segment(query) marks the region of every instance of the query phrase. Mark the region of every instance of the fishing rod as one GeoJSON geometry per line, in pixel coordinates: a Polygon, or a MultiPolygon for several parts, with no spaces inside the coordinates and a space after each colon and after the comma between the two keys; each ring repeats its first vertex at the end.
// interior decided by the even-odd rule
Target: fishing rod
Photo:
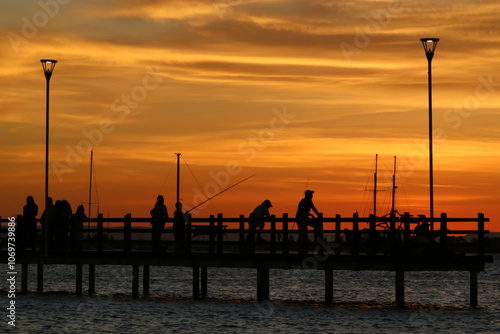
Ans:
{"type": "Polygon", "coordinates": [[[205,203],[217,196],[228,190],[245,181],[258,174],[254,174],[250,176],[230,186],[226,188],[214,195],[187,211],[185,212],[188,213],[193,210],[205,203]]]}

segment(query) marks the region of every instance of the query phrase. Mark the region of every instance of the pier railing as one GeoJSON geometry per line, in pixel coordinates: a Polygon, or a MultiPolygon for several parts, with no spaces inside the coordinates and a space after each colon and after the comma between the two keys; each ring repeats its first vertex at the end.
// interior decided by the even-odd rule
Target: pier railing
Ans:
{"type": "MultiPolygon", "coordinates": [[[[192,218],[190,224],[186,224],[185,240],[181,244],[180,248],[175,246],[175,240],[172,227],[173,219],[168,219],[161,240],[161,251],[167,253],[177,252],[184,253],[251,253],[286,254],[298,252],[313,253],[321,249],[329,248],[331,255],[393,255],[402,253],[419,255],[427,253],[442,254],[452,252],[481,256],[485,255],[485,234],[489,233],[484,224],[490,220],[480,213],[476,218],[451,218],[444,213],[438,218],[431,219],[423,216],[414,217],[406,213],[401,216],[392,215],[385,217],[359,217],[356,213],[351,217],[340,216],[328,217],[319,216],[314,222],[314,227],[309,227],[306,241],[299,244],[299,233],[296,219],[289,217],[286,213],[279,217],[273,215],[265,221],[266,225],[259,240],[249,236],[248,222],[249,218],[242,215],[236,218],[228,218],[220,214],[206,218],[192,218]],[[416,231],[415,227],[424,222],[439,228],[424,233],[416,231]],[[456,236],[475,235],[474,244],[456,236]],[[456,223],[467,224],[471,229],[452,229],[456,223]]],[[[68,234],[61,240],[50,240],[49,249],[61,251],[79,251],[103,253],[108,251],[139,252],[152,252],[152,233],[150,218],[135,218],[128,214],[121,218],[105,218],[101,215],[86,222],[83,229],[76,232],[79,236],[71,235],[75,230],[68,226],[68,234]]],[[[18,240],[20,247],[34,248],[22,242],[24,229],[21,216],[16,217],[18,240]]],[[[0,219],[1,229],[1,250],[7,249],[6,236],[8,219],[0,219]]],[[[38,219],[35,251],[41,251],[43,247],[43,230],[38,219]]]]}
{"type": "Polygon", "coordinates": [[[269,298],[270,269],[305,269],[324,270],[325,300],[328,304],[333,301],[333,271],[338,270],[379,270],[395,272],[395,290],[396,304],[404,306],[404,273],[408,271],[470,271],[470,304],[476,307],[478,299],[478,272],[485,270],[485,262],[492,262],[492,257],[485,254],[485,223],[490,220],[481,214],[474,218],[450,218],[444,213],[438,218],[430,219],[423,216],[415,217],[409,215],[381,217],[359,217],[357,213],[350,217],[327,217],[319,216],[307,233],[307,238],[300,238],[296,220],[283,213],[282,217],[271,216],[261,234],[263,239],[255,239],[255,235],[248,229],[249,218],[242,215],[236,218],[226,218],[221,214],[204,218],[194,218],[186,226],[185,241],[176,242],[172,228],[173,219],[168,220],[159,247],[153,247],[150,218],[133,218],[129,213],[122,218],[105,218],[101,215],[86,222],[84,230],[69,227],[49,242],[48,253],[44,249],[44,231],[38,219],[36,234],[27,232],[19,215],[14,223],[8,219],[0,219],[0,252],[9,255],[2,257],[3,262],[16,262],[22,265],[21,293],[28,293],[28,272],[30,264],[37,266],[37,292],[44,290],[43,265],[59,264],[76,266],[76,295],[82,295],[83,279],[83,266],[88,265],[88,294],[95,294],[95,265],[131,265],[133,269],[132,282],[132,296],[139,297],[139,267],[143,266],[143,295],[149,295],[150,266],[184,266],[193,268],[193,299],[207,294],[207,268],[227,267],[252,268],[257,269],[257,300],[269,298]],[[9,233],[15,233],[15,255],[11,250],[14,246],[10,244],[9,233]],[[457,238],[464,235],[472,235],[476,241],[462,239],[457,238]],[[456,229],[457,224],[470,226],[471,229],[456,229]],[[435,226],[435,230],[426,230],[422,225],[435,226]]]}

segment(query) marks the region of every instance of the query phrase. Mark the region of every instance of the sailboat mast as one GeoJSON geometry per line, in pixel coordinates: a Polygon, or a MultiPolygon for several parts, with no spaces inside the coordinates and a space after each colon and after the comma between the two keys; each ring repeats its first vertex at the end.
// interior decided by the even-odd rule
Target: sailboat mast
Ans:
{"type": "Polygon", "coordinates": [[[176,153],[177,157],[177,180],[176,197],[176,202],[177,204],[180,200],[179,189],[180,181],[180,153],[176,153]]]}
{"type": "Polygon", "coordinates": [[[373,215],[376,216],[376,210],[377,204],[376,200],[377,188],[377,172],[378,158],[378,154],[376,154],[376,161],[374,177],[374,208],[373,215]]]}
{"type": "Polygon", "coordinates": [[[394,165],[393,178],[392,195],[392,206],[391,213],[395,213],[395,192],[397,187],[396,184],[396,156],[394,156],[394,165]]]}

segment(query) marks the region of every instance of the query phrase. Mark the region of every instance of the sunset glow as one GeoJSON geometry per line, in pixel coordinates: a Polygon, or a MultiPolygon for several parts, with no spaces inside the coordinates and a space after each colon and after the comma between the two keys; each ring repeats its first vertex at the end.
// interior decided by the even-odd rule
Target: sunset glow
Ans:
{"type": "Polygon", "coordinates": [[[181,200],[187,210],[211,195],[256,173],[253,177],[224,193],[195,213],[202,217],[220,212],[227,216],[247,215],[266,198],[273,203],[271,214],[294,214],[305,189],[315,190],[314,204],[326,216],[369,215],[375,155],[379,154],[380,215],[388,213],[394,156],[397,156],[397,211],[429,215],[428,89],[427,62],[420,38],[439,37],[432,65],[434,140],[434,216],[445,212],[451,217],[476,217],[479,212],[492,219],[485,228],[498,232],[500,188],[500,37],[497,26],[500,4],[490,1],[373,1],[339,2],[276,0],[138,1],[4,0],[0,23],[3,38],[0,122],[2,187],[1,218],[20,214],[28,194],[33,196],[41,214],[44,206],[46,82],[39,59],[58,60],[50,82],[50,170],[49,195],[55,199],[67,199],[75,209],[78,204],[88,205],[90,150],[94,150],[93,218],[98,212],[117,218],[129,213],[136,217],[147,217],[159,193],[165,196],[168,210],[173,214],[176,192],[175,153],[181,152],[181,200]]]}

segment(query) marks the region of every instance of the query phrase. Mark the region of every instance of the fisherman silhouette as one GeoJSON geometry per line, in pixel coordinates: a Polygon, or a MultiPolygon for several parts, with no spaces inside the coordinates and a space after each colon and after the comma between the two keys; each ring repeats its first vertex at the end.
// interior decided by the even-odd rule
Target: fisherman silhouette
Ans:
{"type": "Polygon", "coordinates": [[[78,252],[82,250],[83,233],[83,229],[84,221],[88,219],[84,211],[84,205],[78,205],[76,212],[72,216],[71,226],[70,233],[70,248],[73,252],[77,251],[78,252]]]}
{"type": "Polygon", "coordinates": [[[23,234],[25,239],[24,241],[24,245],[26,248],[29,247],[34,251],[36,250],[36,230],[37,226],[36,221],[36,217],[38,214],[38,206],[36,205],[32,196],[28,196],[26,200],[26,204],[23,208],[22,226],[23,234]]]}
{"type": "Polygon", "coordinates": [[[246,239],[247,243],[254,241],[255,233],[256,228],[259,227],[259,229],[257,237],[257,241],[263,242],[265,240],[261,237],[261,233],[265,225],[264,219],[270,217],[269,210],[272,206],[271,202],[266,199],[260,205],[256,207],[250,215],[249,220],[249,227],[247,237],[246,239]]]}
{"type": "Polygon", "coordinates": [[[421,255],[429,252],[431,245],[434,241],[433,239],[438,235],[434,233],[430,230],[430,226],[425,216],[426,215],[419,215],[420,220],[417,225],[414,229],[414,236],[411,240],[413,248],[412,252],[417,255],[421,255]]]}
{"type": "Polygon", "coordinates": [[[162,195],[158,195],[154,208],[150,212],[151,216],[152,232],[152,248],[153,252],[161,252],[161,235],[163,231],[166,220],[169,218],[166,206],[164,204],[164,198],[162,195]]]}
{"type": "Polygon", "coordinates": [[[57,200],[55,206],[55,229],[54,227],[55,246],[56,250],[65,251],[69,248],[69,240],[68,236],[71,224],[72,210],[71,206],[67,200],[57,200]]]}
{"type": "Polygon", "coordinates": [[[53,201],[51,197],[48,197],[47,202],[48,213],[44,210],[41,217],[41,221],[43,238],[44,242],[43,244],[45,245],[45,233],[49,234],[48,235],[49,251],[50,249],[50,245],[53,244],[53,239],[55,222],[56,212],[55,206],[53,205],[53,201]],[[45,225],[48,220],[48,226],[45,225]],[[46,231],[47,228],[47,233],[46,231]]]}
{"type": "Polygon", "coordinates": [[[182,203],[178,202],[176,204],[176,210],[174,213],[174,219],[173,226],[175,241],[175,252],[183,252],[185,244],[186,236],[186,224],[189,224],[189,214],[182,212],[182,203]]]}
{"type": "Polygon", "coordinates": [[[310,212],[311,208],[318,217],[319,213],[312,201],[314,191],[310,190],[305,190],[305,197],[299,202],[296,215],[296,221],[298,226],[299,232],[299,236],[298,240],[299,244],[299,250],[302,254],[307,252],[307,246],[306,244],[308,236],[308,226],[315,227],[317,217],[311,214],[310,212]]]}

